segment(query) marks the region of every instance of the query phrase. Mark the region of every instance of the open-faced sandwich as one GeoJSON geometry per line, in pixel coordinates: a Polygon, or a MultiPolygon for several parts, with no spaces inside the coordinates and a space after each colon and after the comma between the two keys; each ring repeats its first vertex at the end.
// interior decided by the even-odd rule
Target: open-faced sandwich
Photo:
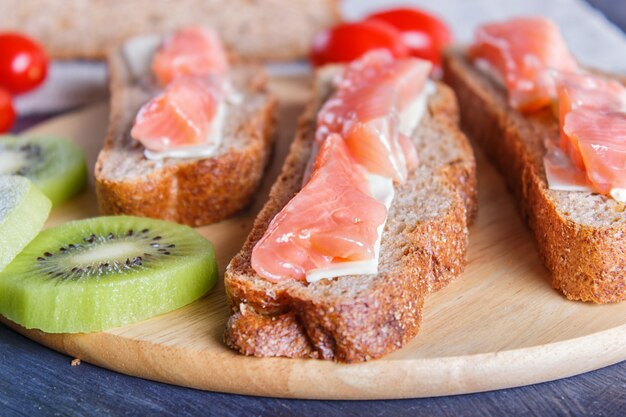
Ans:
{"type": "Polygon", "coordinates": [[[129,214],[163,219],[196,226],[207,224],[224,219],[244,207],[251,199],[259,184],[272,145],[273,112],[276,103],[267,92],[265,70],[259,65],[239,62],[227,54],[218,37],[212,30],[201,27],[186,27],[166,36],[148,35],[131,39],[109,54],[111,86],[111,109],[109,130],[95,168],[98,202],[102,212],[108,214],[129,214]]]}
{"type": "Polygon", "coordinates": [[[588,70],[580,66],[569,51],[556,25],[547,19],[530,17],[483,25],[477,29],[474,45],[467,49],[449,50],[445,62],[445,78],[457,94],[461,111],[462,125],[469,135],[478,142],[503,174],[536,238],[540,256],[553,275],[553,286],[562,291],[568,299],[603,303],[620,301],[626,298],[626,145],[626,88],[617,78],[588,70]]]}
{"type": "Polygon", "coordinates": [[[401,347],[418,332],[424,295],[443,287],[464,270],[468,237],[468,224],[476,210],[475,162],[470,145],[457,126],[458,113],[453,93],[446,86],[429,80],[430,63],[414,58],[395,60],[386,51],[374,51],[348,65],[324,67],[317,72],[313,98],[304,115],[280,175],[241,252],[233,258],[226,271],[225,286],[233,314],[226,327],[225,340],[230,347],[246,355],[315,358],[352,362],[376,358],[401,347]]]}

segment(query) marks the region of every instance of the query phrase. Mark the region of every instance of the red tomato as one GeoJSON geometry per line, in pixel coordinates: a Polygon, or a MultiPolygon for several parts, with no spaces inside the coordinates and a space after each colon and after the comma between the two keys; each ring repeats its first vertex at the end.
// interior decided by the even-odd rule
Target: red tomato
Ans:
{"type": "Polygon", "coordinates": [[[412,56],[429,60],[437,67],[441,61],[441,49],[452,43],[452,36],[450,30],[443,21],[432,15],[422,11],[414,9],[400,9],[389,10],[374,14],[368,17],[368,21],[383,21],[393,26],[401,32],[404,43],[409,47],[412,56]]]}
{"type": "Polygon", "coordinates": [[[41,84],[46,77],[48,60],[45,52],[41,46],[29,38],[18,33],[6,32],[0,34],[0,86],[4,88],[13,94],[22,93],[31,90],[41,84]]]}
{"type": "Polygon", "coordinates": [[[12,98],[10,94],[4,90],[0,88],[0,132],[5,132],[9,131],[15,121],[16,115],[12,102],[12,98]]]}
{"type": "Polygon", "coordinates": [[[329,63],[348,62],[360,57],[365,53],[374,49],[388,49],[396,58],[408,56],[409,51],[402,41],[401,33],[392,26],[380,21],[367,21],[355,23],[345,23],[319,33],[314,39],[311,54],[312,65],[319,66],[329,63]]]}

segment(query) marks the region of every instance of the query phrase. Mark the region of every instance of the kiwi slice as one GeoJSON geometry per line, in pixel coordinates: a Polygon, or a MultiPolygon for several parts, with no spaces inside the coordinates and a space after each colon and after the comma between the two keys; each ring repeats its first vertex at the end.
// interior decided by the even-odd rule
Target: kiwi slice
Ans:
{"type": "Polygon", "coordinates": [[[0,141],[0,175],[18,175],[27,177],[49,198],[54,206],[65,201],[84,189],[87,183],[87,171],[85,159],[82,151],[74,144],[68,140],[60,138],[32,138],[9,136],[1,136],[0,141]]]}
{"type": "Polygon", "coordinates": [[[199,298],[215,285],[218,277],[213,245],[191,228],[164,221],[128,216],[109,216],[76,221],[43,231],[0,274],[0,314],[26,328],[35,328],[50,333],[85,333],[104,330],[149,318],[179,308],[199,298]]]}
{"type": "Polygon", "coordinates": [[[0,272],[5,268],[15,257],[41,230],[47,218],[51,208],[51,201],[44,195],[26,178],[17,176],[0,176],[0,272]]]}

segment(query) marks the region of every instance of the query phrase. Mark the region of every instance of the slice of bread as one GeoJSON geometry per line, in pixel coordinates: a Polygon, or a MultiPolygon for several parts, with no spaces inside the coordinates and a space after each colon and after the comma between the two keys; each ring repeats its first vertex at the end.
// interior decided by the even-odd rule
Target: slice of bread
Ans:
{"type": "Polygon", "coordinates": [[[217,30],[228,47],[243,57],[263,59],[291,59],[303,57],[308,53],[313,37],[318,31],[339,21],[339,0],[227,0],[139,0],[127,1],[91,0],[66,0],[60,1],[38,0],[3,0],[0,16],[0,30],[16,30],[30,35],[42,43],[50,56],[64,59],[87,58],[104,58],[107,49],[130,37],[146,33],[162,33],[193,24],[209,25],[217,30]]]}
{"type": "Polygon", "coordinates": [[[460,105],[462,126],[468,134],[483,150],[504,176],[509,187],[516,199],[523,218],[527,221],[536,239],[540,257],[552,274],[552,285],[564,293],[568,299],[606,303],[620,301],[626,299],[626,214],[624,205],[602,195],[586,192],[553,191],[548,188],[543,162],[545,151],[544,139],[559,136],[558,123],[549,110],[528,116],[523,116],[508,105],[506,91],[478,70],[465,58],[464,51],[451,49],[447,53],[445,59],[445,80],[455,89],[460,105]]]}
{"type": "Polygon", "coordinates": [[[326,73],[318,78],[315,97],[300,121],[299,129],[279,177],[273,186],[267,203],[258,216],[244,246],[226,268],[225,289],[234,313],[226,325],[225,339],[228,346],[246,355],[316,358],[346,362],[354,362],[377,358],[401,347],[418,332],[424,295],[443,287],[462,272],[465,264],[468,239],[468,223],[476,212],[476,181],[474,155],[466,138],[458,129],[458,113],[454,96],[450,89],[439,84],[436,93],[429,97],[428,109],[412,138],[420,159],[419,167],[411,172],[407,181],[397,189],[383,233],[378,274],[340,277],[308,284],[300,282],[273,283],[260,278],[251,267],[251,252],[274,216],[300,190],[304,170],[311,155],[317,111],[331,92],[330,74],[326,73]]]}
{"type": "Polygon", "coordinates": [[[136,79],[129,70],[120,48],[110,52],[109,61],[111,100],[109,129],[95,167],[96,189],[100,211],[105,214],[126,214],[164,219],[193,226],[205,225],[227,218],[248,204],[259,184],[271,150],[273,136],[275,100],[267,92],[266,74],[262,67],[250,64],[234,64],[229,74],[230,81],[242,98],[236,102],[228,102],[223,130],[223,139],[215,157],[200,159],[165,158],[161,163],[145,159],[143,146],[130,137],[130,130],[139,107],[156,94],[153,85],[144,79],[136,79]]]}

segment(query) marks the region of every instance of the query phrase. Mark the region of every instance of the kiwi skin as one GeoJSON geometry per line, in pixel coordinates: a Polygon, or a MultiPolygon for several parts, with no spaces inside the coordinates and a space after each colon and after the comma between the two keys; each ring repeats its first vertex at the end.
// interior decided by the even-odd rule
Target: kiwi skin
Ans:
{"type": "Polygon", "coordinates": [[[111,216],[75,221],[46,230],[33,240],[0,275],[0,314],[27,329],[35,328],[48,333],[86,333],[100,331],[139,321],[177,309],[201,297],[216,284],[218,275],[213,245],[191,228],[164,221],[126,216],[111,216]],[[108,239],[109,234],[124,240],[132,230],[133,235],[143,230],[149,230],[148,237],[156,242],[169,242],[176,245],[173,249],[167,249],[168,255],[161,255],[155,247],[152,255],[137,263],[130,259],[131,265],[90,274],[75,274],[71,257],[81,253],[73,254],[71,247],[88,246],[88,241],[94,233],[100,239],[108,239]],[[66,266],[54,274],[47,274],[44,266],[57,256],[59,264],[66,266]]]}

